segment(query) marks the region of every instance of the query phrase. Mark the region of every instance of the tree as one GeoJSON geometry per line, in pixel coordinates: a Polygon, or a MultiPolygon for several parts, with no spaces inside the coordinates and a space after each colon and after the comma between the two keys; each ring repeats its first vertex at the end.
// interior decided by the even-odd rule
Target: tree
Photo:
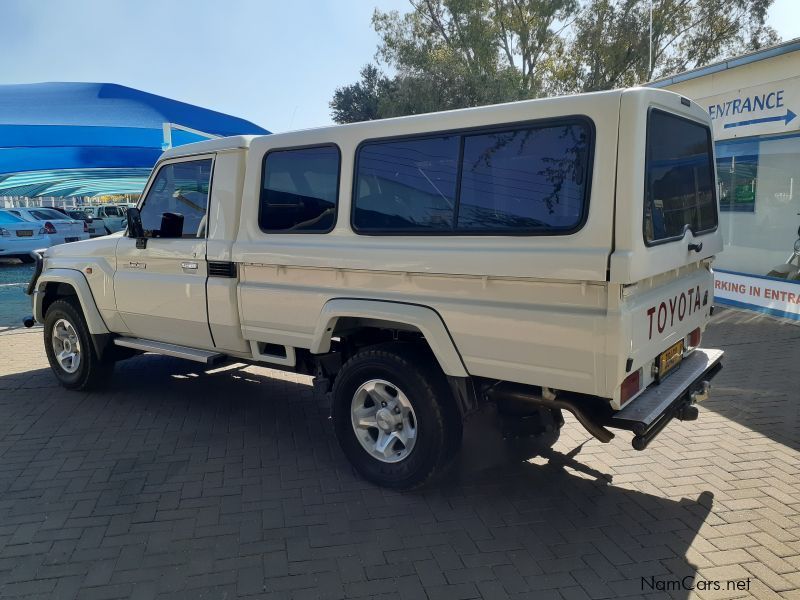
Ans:
{"type": "Polygon", "coordinates": [[[390,79],[381,73],[375,65],[369,64],[360,70],[361,80],[353,84],[337,88],[334,93],[333,99],[329,103],[334,121],[341,123],[355,122],[375,119],[380,117],[379,106],[381,99],[389,96],[392,83],[390,79]]]}
{"type": "Polygon", "coordinates": [[[652,66],[650,62],[649,18],[649,3],[638,0],[593,0],[580,13],[572,26],[571,37],[566,45],[566,52],[550,74],[550,92],[565,93],[601,90],[643,83],[707,64],[725,57],[760,48],[778,41],[776,32],[765,24],[766,13],[773,0],[653,0],[652,66]]]}
{"type": "Polygon", "coordinates": [[[653,0],[653,62],[650,66],[649,0],[411,0],[409,13],[375,11],[372,24],[381,38],[376,58],[394,70],[393,78],[382,73],[374,64],[364,68],[360,82],[337,89],[331,102],[332,116],[339,123],[517,100],[552,94],[599,90],[642,83],[775,42],[778,35],[765,24],[766,13],[773,0],[653,0]]]}

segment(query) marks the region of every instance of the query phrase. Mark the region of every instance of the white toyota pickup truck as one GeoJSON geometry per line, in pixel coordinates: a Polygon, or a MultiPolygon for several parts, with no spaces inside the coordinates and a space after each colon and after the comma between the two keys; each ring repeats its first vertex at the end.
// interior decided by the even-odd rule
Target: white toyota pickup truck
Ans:
{"type": "Polygon", "coordinates": [[[446,466],[460,446],[465,421],[493,409],[506,436],[542,437],[563,426],[562,410],[570,411],[595,438],[607,443],[616,429],[631,431],[635,448],[642,449],[674,418],[694,420],[724,353],[700,345],[713,308],[713,256],[722,250],[709,115],[686,98],[662,90],[630,89],[516,103],[262,136],[217,139],[169,150],[158,160],[137,208],[129,209],[127,231],[46,250],[29,285],[35,320],[44,324],[44,347],[54,373],[65,388],[84,389],[99,383],[112,371],[114,362],[139,352],[154,352],[212,365],[225,361],[252,363],[312,375],[319,393],[332,392],[332,423],[344,452],[364,478],[387,487],[408,488],[423,484],[446,466]]]}

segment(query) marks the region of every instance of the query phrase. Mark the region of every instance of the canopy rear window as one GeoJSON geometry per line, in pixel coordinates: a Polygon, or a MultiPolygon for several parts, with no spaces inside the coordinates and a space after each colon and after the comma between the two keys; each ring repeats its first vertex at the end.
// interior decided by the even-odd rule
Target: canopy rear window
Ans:
{"type": "Polygon", "coordinates": [[[707,126],[657,109],[651,109],[648,119],[645,198],[644,235],[648,245],[682,238],[687,227],[696,235],[716,229],[718,220],[714,175],[711,132],[707,126]]]}

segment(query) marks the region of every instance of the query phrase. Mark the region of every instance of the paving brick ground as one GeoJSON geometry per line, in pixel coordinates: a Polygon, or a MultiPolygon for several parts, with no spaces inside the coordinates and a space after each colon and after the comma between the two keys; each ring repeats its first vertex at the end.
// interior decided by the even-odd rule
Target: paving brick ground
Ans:
{"type": "Polygon", "coordinates": [[[705,342],[728,350],[726,365],[697,423],[674,423],[644,452],[633,451],[626,434],[603,446],[570,421],[552,454],[525,462],[500,460],[489,470],[466,466],[433,489],[404,495],[372,487],[356,477],[340,453],[331,432],[326,405],[313,397],[308,379],[252,367],[198,373],[193,365],[149,355],[121,364],[112,385],[102,393],[71,393],[58,388],[46,365],[39,331],[11,330],[0,335],[0,597],[63,598],[353,598],[610,598],[615,597],[800,598],[800,326],[735,311],[720,311],[705,342]],[[713,588],[692,593],[675,586],[678,579],[688,575],[686,582],[713,588]],[[749,584],[749,590],[726,590],[728,580],[749,584]]]}

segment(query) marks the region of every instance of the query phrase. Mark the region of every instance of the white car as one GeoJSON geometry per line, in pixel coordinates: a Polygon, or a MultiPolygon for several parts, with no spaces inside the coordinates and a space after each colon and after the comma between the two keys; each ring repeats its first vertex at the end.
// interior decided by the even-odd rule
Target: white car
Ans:
{"type": "Polygon", "coordinates": [[[108,234],[123,230],[127,225],[127,221],[123,210],[119,206],[113,205],[102,205],[98,206],[89,206],[82,209],[86,215],[92,217],[97,233],[102,234],[108,234]]]}
{"type": "Polygon", "coordinates": [[[0,210],[0,257],[16,258],[26,263],[34,262],[34,252],[49,245],[49,240],[45,239],[43,228],[36,224],[22,219],[4,210],[0,210]]]}
{"type": "MultiPolygon", "coordinates": [[[[44,351],[59,382],[68,389],[87,389],[111,375],[114,362],[141,351],[192,359],[206,369],[228,359],[314,376],[314,390],[331,394],[331,427],[348,459],[367,480],[396,489],[420,486],[444,469],[459,447],[467,422],[496,423],[503,438],[549,445],[556,441],[565,409],[600,442],[610,442],[614,429],[633,432],[632,447],[643,451],[672,419],[696,420],[724,352],[700,345],[713,308],[713,258],[722,249],[711,120],[704,108],[670,91],[640,88],[520,102],[254,137],[220,138],[170,149],[157,161],[138,207],[129,209],[127,232],[46,250],[30,283],[34,320],[44,324],[44,351]]],[[[703,426],[672,430],[672,439],[703,435],[703,426]]],[[[606,460],[628,460],[616,447],[606,460]]]]}
{"type": "Polygon", "coordinates": [[[88,239],[90,235],[86,223],[72,218],[54,209],[43,207],[14,207],[6,210],[10,213],[28,222],[39,223],[48,241],[46,247],[54,245],[88,239]]]}

